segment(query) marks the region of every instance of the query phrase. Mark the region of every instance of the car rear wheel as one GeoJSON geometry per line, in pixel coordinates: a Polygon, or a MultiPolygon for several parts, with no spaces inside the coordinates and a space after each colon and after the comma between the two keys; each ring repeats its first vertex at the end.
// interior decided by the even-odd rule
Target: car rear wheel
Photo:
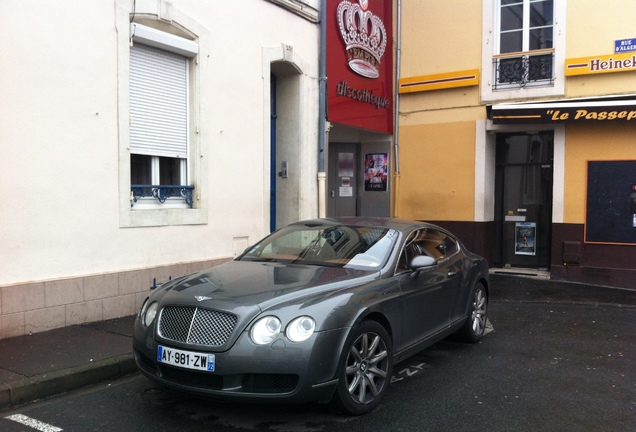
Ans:
{"type": "Polygon", "coordinates": [[[483,284],[477,283],[474,289],[467,319],[462,328],[458,331],[458,335],[461,341],[475,343],[480,341],[484,335],[486,326],[487,318],[488,294],[483,284]]]}
{"type": "Polygon", "coordinates": [[[372,321],[364,321],[353,330],[349,336],[340,360],[338,385],[331,404],[337,411],[355,415],[365,414],[375,409],[386,392],[390,382],[393,364],[391,340],[386,330],[379,323],[372,321]]]}

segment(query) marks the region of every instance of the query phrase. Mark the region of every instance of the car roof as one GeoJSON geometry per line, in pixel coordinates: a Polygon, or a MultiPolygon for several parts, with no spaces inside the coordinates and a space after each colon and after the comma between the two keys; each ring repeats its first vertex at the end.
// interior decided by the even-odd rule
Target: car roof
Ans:
{"type": "Polygon", "coordinates": [[[291,224],[292,225],[323,225],[327,226],[334,225],[347,225],[365,227],[382,227],[394,229],[405,232],[412,230],[413,228],[424,227],[441,229],[440,227],[424,222],[398,218],[376,217],[334,217],[332,218],[320,218],[301,221],[291,224]]]}

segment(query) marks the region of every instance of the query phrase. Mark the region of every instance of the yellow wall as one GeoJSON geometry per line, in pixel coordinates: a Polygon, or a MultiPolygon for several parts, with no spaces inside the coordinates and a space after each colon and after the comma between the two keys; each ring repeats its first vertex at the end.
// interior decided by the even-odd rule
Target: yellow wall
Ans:
{"type": "Polygon", "coordinates": [[[400,189],[397,210],[398,217],[421,220],[474,221],[475,122],[458,122],[452,123],[406,126],[400,128],[399,156],[400,170],[400,189]]]}
{"type": "Polygon", "coordinates": [[[567,35],[566,58],[574,58],[606,54],[612,54],[614,50],[614,41],[636,37],[636,30],[634,23],[636,16],[636,1],[632,0],[568,0],[566,21],[567,35]]]}
{"type": "MultiPolygon", "coordinates": [[[[613,54],[615,41],[625,39],[636,38],[636,30],[634,23],[636,16],[636,0],[613,0],[609,1],[589,0],[568,0],[567,5],[566,30],[567,31],[566,58],[570,59],[613,54]]],[[[627,93],[636,91],[636,73],[632,71],[607,74],[596,74],[568,77],[566,81],[566,98],[577,97],[627,93]]]]}
{"type": "MultiPolygon", "coordinates": [[[[580,76],[568,77],[566,81],[566,97],[571,98],[589,96],[598,96],[636,92],[636,72],[632,71],[607,74],[584,75],[580,76]]],[[[633,32],[636,34],[636,27],[633,32]]]]}
{"type": "Polygon", "coordinates": [[[481,64],[481,48],[482,6],[480,1],[453,0],[435,1],[410,0],[402,2],[402,16],[401,77],[409,77],[479,68],[481,64]]]}
{"type": "Polygon", "coordinates": [[[586,173],[588,160],[636,160],[636,125],[621,123],[612,123],[614,124],[568,126],[566,130],[565,179],[564,208],[564,223],[570,223],[581,224],[585,222],[585,213],[587,182],[586,173]]]}
{"type": "MultiPolygon", "coordinates": [[[[475,120],[486,118],[485,107],[480,104],[479,86],[468,87],[407,94],[403,94],[400,99],[400,125],[398,138],[400,173],[399,190],[396,194],[395,213],[400,217],[423,220],[474,221],[475,120]]],[[[417,1],[402,2],[401,77],[415,77],[481,68],[482,5],[480,1],[451,0],[437,1],[417,1]]]]}
{"type": "MultiPolygon", "coordinates": [[[[399,119],[400,178],[395,205],[397,216],[427,220],[474,221],[475,144],[476,140],[475,121],[484,120],[486,113],[479,86],[404,94],[400,95],[399,119]]],[[[422,76],[482,68],[482,1],[450,0],[402,1],[401,78],[422,76]]],[[[635,125],[615,123],[603,125],[566,125],[564,223],[585,223],[586,160],[636,159],[635,125]]],[[[566,59],[614,53],[614,40],[636,37],[636,28],[632,17],[636,17],[636,0],[568,0],[566,15],[566,59]]],[[[636,72],[614,73],[566,77],[565,98],[618,94],[636,93],[636,72]]]]}
{"type": "Polygon", "coordinates": [[[479,87],[456,88],[400,95],[400,125],[409,125],[425,123],[450,122],[485,120],[487,115],[485,106],[479,103],[479,87]]]}

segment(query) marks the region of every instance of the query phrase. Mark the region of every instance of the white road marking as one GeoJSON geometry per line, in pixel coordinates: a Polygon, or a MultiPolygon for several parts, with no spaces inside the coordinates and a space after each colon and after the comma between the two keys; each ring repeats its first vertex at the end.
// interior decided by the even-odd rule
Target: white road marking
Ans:
{"type": "Polygon", "coordinates": [[[493,327],[491,322],[487,319],[486,326],[484,333],[485,336],[487,334],[494,331],[494,327],[493,327]]]}
{"type": "Polygon", "coordinates": [[[5,418],[19,423],[42,432],[59,432],[63,431],[63,429],[44,423],[21,414],[15,414],[17,415],[12,415],[5,418]]]}

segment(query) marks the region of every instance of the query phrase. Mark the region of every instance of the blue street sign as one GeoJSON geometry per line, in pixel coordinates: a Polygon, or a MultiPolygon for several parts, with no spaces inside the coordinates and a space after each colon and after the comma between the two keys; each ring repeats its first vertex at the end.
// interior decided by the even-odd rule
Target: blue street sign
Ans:
{"type": "Polygon", "coordinates": [[[615,53],[619,53],[630,52],[636,51],[636,38],[632,38],[630,39],[616,40],[615,43],[615,53]]]}

